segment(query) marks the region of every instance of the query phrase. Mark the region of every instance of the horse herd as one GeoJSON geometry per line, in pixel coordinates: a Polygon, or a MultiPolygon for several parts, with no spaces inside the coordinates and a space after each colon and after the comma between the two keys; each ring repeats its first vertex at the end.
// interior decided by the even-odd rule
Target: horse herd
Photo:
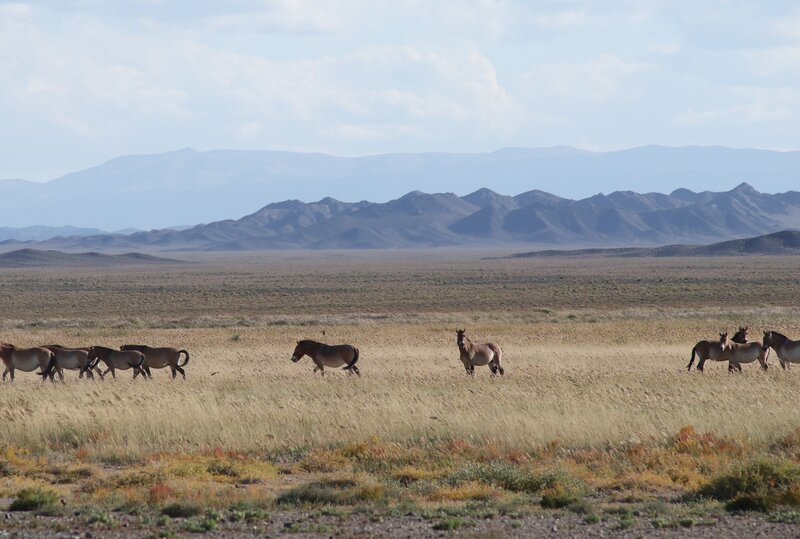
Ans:
{"type": "Polygon", "coordinates": [[[697,343],[692,350],[690,361],[686,369],[690,371],[696,357],[698,358],[697,369],[702,372],[706,360],[719,361],[727,361],[729,372],[737,371],[741,372],[743,363],[751,363],[758,360],[762,369],[767,370],[768,366],[767,361],[770,349],[774,350],[783,369],[787,369],[790,363],[800,363],[800,341],[795,341],[776,331],[765,331],[761,342],[748,340],[748,326],[739,328],[732,338],[726,333],[720,333],[720,341],[712,341],[704,340],[697,343]]]}
{"type": "MultiPolygon", "coordinates": [[[[151,369],[170,367],[173,379],[179,373],[186,379],[184,367],[189,361],[189,352],[170,347],[152,347],[144,345],[124,345],[118,350],[101,346],[70,348],[58,345],[48,345],[30,348],[18,348],[8,343],[0,343],[0,356],[5,366],[2,378],[4,382],[8,374],[14,381],[15,371],[33,372],[38,368],[44,382],[48,377],[53,381],[56,373],[63,382],[63,370],[78,370],[80,379],[85,374],[93,380],[96,372],[102,379],[109,371],[116,380],[115,371],[133,369],[133,379],[141,373],[144,379],[152,378],[151,369]],[[106,371],[99,369],[100,361],[106,365],[106,371]],[[185,362],[180,362],[181,355],[185,355],[185,362]]],[[[770,349],[774,350],[782,367],[787,370],[790,363],[800,363],[800,341],[795,341],[776,331],[765,331],[761,342],[748,340],[748,326],[739,328],[732,338],[721,332],[719,341],[702,340],[693,347],[687,370],[698,360],[696,368],[702,372],[706,361],[727,361],[729,372],[742,370],[741,365],[758,360],[764,371],[768,368],[767,361],[770,349]]],[[[349,344],[329,345],[311,340],[297,341],[291,360],[295,362],[308,355],[315,365],[313,372],[325,376],[325,367],[340,368],[360,376],[360,372],[356,364],[359,359],[359,349],[349,344]]],[[[474,376],[475,366],[488,366],[492,376],[505,374],[502,364],[502,349],[495,343],[473,343],[466,335],[465,329],[456,330],[456,340],[461,360],[468,375],[474,376]]]]}
{"type": "Polygon", "coordinates": [[[152,347],[144,345],[123,345],[119,350],[100,346],[68,348],[60,345],[47,345],[29,348],[19,348],[9,343],[0,343],[0,356],[5,366],[2,378],[4,382],[9,374],[12,382],[15,377],[15,371],[33,372],[38,368],[44,382],[48,377],[53,381],[56,373],[64,381],[63,370],[78,370],[80,379],[85,373],[89,379],[94,379],[94,372],[102,379],[109,371],[116,380],[116,370],[124,370],[133,369],[134,379],[141,373],[144,379],[152,378],[151,369],[170,367],[173,379],[178,372],[186,379],[184,367],[189,361],[189,352],[169,347],[152,347]],[[99,366],[100,362],[105,364],[106,370],[102,372],[99,366]],[[180,362],[181,355],[185,355],[185,362],[180,362]]]}

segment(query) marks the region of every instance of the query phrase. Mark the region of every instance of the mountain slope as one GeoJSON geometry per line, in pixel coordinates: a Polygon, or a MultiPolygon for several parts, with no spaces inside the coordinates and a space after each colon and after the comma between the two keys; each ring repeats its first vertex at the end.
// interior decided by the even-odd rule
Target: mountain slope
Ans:
{"type": "Polygon", "coordinates": [[[766,235],[750,238],[734,240],[701,246],[693,245],[670,245],[653,248],[618,248],[596,249],[560,250],[548,250],[514,254],[507,258],[568,257],[604,257],[608,258],[619,257],[677,257],[700,256],[755,256],[800,255],[800,231],[792,231],[788,230],[766,235]]]}
{"type": "Polygon", "coordinates": [[[38,247],[74,250],[125,250],[145,248],[160,250],[347,249],[465,246],[481,247],[522,244],[589,246],[648,246],[681,243],[706,243],[772,233],[789,227],[800,229],[800,193],[764,194],[746,184],[742,184],[730,191],[697,193],[682,189],[677,196],[652,193],[615,192],[607,196],[600,194],[581,200],[569,200],[538,191],[510,197],[485,189],[460,197],[450,193],[429,194],[413,191],[397,199],[383,203],[366,202],[346,203],[329,197],[309,204],[294,200],[270,204],[240,219],[219,221],[182,230],[164,229],[125,235],[103,235],[54,239],[39,243],[38,247]]]}
{"type": "MultiPolygon", "coordinates": [[[[612,152],[599,153],[566,148],[509,148],[487,153],[461,154],[440,153],[392,154],[347,158],[314,153],[220,150],[201,152],[188,149],[160,154],[120,157],[89,169],[72,173],[43,184],[9,179],[0,182],[0,225],[16,227],[36,225],[60,226],[64,224],[106,230],[162,228],[178,224],[216,222],[235,216],[254,213],[267,202],[289,199],[316,200],[329,195],[342,200],[366,200],[387,201],[424,186],[429,191],[468,193],[489,185],[498,192],[512,193],[529,192],[514,198],[519,206],[526,207],[544,191],[555,192],[562,196],[581,197],[589,185],[612,185],[621,191],[608,195],[619,211],[669,210],[672,204],[698,204],[714,194],[679,192],[668,195],[652,196],[629,193],[642,185],[656,185],[671,189],[687,185],[700,185],[720,189],[746,181],[755,182],[763,189],[773,191],[800,178],[800,152],[781,152],[710,147],[673,148],[648,146],[612,152]]],[[[479,192],[469,202],[483,208],[487,202],[479,192]]],[[[552,204],[560,198],[548,194],[552,204]]],[[[496,216],[486,222],[496,223],[496,216]]]]}

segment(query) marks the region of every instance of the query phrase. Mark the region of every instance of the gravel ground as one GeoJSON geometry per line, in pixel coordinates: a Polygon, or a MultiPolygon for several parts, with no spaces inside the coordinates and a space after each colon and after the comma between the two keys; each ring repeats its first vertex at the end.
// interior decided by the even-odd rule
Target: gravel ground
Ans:
{"type": "Polygon", "coordinates": [[[110,524],[87,526],[81,516],[47,517],[18,513],[5,513],[0,521],[0,537],[40,538],[49,537],[79,538],[174,537],[269,537],[288,536],[300,538],[307,537],[390,537],[394,538],[441,537],[631,537],[758,537],[781,538],[800,537],[800,524],[779,523],[769,522],[759,515],[725,516],[711,518],[700,524],[682,526],[676,522],[667,522],[671,527],[655,527],[649,518],[635,518],[623,529],[617,517],[588,525],[582,516],[573,514],[531,515],[517,519],[503,516],[485,520],[473,519],[425,520],[416,516],[383,516],[351,514],[346,516],[328,516],[299,512],[279,512],[271,515],[270,520],[251,523],[219,523],[214,531],[194,532],[185,529],[190,521],[179,519],[172,520],[164,526],[153,525],[153,520],[125,515],[114,515],[114,521],[110,524]],[[436,530],[435,526],[455,523],[462,524],[454,530],[436,530]]]}

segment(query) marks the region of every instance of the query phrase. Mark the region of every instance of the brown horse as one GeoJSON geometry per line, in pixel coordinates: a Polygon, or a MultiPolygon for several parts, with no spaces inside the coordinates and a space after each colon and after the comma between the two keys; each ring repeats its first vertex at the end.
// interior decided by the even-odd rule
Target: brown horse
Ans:
{"type": "Polygon", "coordinates": [[[103,374],[111,373],[113,378],[116,379],[115,370],[126,370],[132,368],[134,372],[134,379],[141,373],[144,379],[147,379],[142,368],[145,358],[141,352],[132,350],[128,351],[122,351],[100,346],[93,346],[89,348],[88,356],[91,361],[101,360],[106,364],[107,368],[103,374]]]}
{"type": "Polygon", "coordinates": [[[736,370],[741,371],[741,363],[751,363],[758,360],[763,370],[768,370],[767,359],[769,348],[757,342],[752,342],[744,344],[736,343],[729,339],[723,341],[723,354],[727,356],[729,363],[729,372],[736,370]]]}
{"type": "Polygon", "coordinates": [[[501,363],[502,359],[502,351],[499,345],[492,342],[481,344],[472,343],[467,337],[464,330],[457,330],[457,343],[460,354],[460,359],[469,375],[474,376],[474,367],[479,366],[488,365],[491,371],[493,377],[499,372],[500,376],[504,374],[504,370],[501,363]]]}
{"type": "MultiPolygon", "coordinates": [[[[704,340],[697,343],[692,350],[690,361],[686,369],[690,371],[695,359],[696,355],[698,359],[697,370],[703,373],[705,361],[710,360],[715,361],[728,361],[728,357],[723,354],[724,344],[728,337],[728,332],[720,334],[720,341],[712,341],[704,340]]],[[[740,327],[731,340],[736,343],[747,344],[747,336],[748,326],[740,327]]],[[[741,366],[737,364],[736,368],[741,371],[741,366]]]]}
{"type": "Polygon", "coordinates": [[[103,379],[103,374],[97,366],[95,361],[90,360],[88,356],[89,348],[66,348],[61,345],[44,345],[43,347],[53,352],[54,356],[43,376],[49,375],[54,368],[62,381],[64,380],[63,369],[74,370],[79,370],[79,378],[83,378],[85,372],[88,378],[94,379],[93,370],[103,379]]]}
{"type": "MultiPolygon", "coordinates": [[[[15,378],[15,370],[20,370],[24,372],[34,372],[38,367],[40,375],[46,370],[53,356],[52,352],[45,348],[38,347],[22,349],[6,343],[0,343],[0,357],[5,365],[5,369],[2,376],[4,382],[8,373],[10,375],[12,383],[15,378]]],[[[51,381],[54,381],[54,375],[50,374],[51,381]]]]}
{"type": "Polygon", "coordinates": [[[144,345],[124,345],[119,348],[123,351],[133,350],[141,352],[145,355],[145,361],[142,367],[144,374],[152,379],[150,368],[158,369],[170,366],[173,380],[176,376],[179,371],[185,381],[186,375],[182,367],[188,364],[190,357],[188,351],[182,349],[180,350],[170,347],[152,347],[144,345]],[[180,358],[181,354],[185,354],[186,358],[184,363],[180,363],[180,358]]]}
{"type": "Polygon", "coordinates": [[[359,358],[359,350],[353,346],[348,344],[336,345],[329,345],[310,340],[300,340],[297,344],[291,358],[292,362],[298,362],[304,355],[308,355],[315,364],[314,373],[320,371],[324,377],[324,367],[329,367],[333,368],[343,366],[343,369],[360,376],[360,372],[356,364],[359,358]]]}
{"type": "Polygon", "coordinates": [[[790,363],[800,363],[800,341],[793,340],[780,333],[773,331],[766,331],[763,338],[762,345],[764,349],[772,348],[775,352],[783,369],[788,369],[790,363]]]}

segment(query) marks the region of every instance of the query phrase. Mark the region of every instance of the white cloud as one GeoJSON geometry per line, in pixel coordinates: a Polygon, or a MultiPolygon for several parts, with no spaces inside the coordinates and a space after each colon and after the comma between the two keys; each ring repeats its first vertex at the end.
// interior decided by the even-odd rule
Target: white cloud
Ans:
{"type": "Polygon", "coordinates": [[[800,93],[790,88],[735,88],[728,91],[743,101],[725,108],[702,110],[689,110],[675,117],[675,122],[681,125],[692,126],[707,124],[730,125],[757,124],[779,124],[793,121],[800,106],[800,93]]]}
{"type": "Polygon", "coordinates": [[[636,90],[627,84],[629,77],[648,68],[648,64],[637,60],[624,60],[614,55],[604,53],[587,62],[581,63],[553,63],[539,65],[524,76],[527,85],[533,96],[542,96],[565,100],[572,100],[601,102],[631,94],[636,90]]]}
{"type": "Polygon", "coordinates": [[[32,11],[31,5],[27,3],[0,3],[0,17],[21,17],[30,15],[32,11]]]}

